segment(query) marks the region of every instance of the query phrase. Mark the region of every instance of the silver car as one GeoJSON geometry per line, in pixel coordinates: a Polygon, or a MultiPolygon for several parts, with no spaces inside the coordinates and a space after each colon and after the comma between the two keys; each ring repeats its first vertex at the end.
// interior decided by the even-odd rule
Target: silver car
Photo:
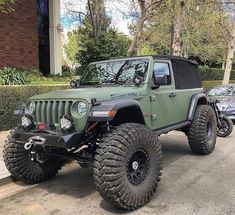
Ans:
{"type": "Polygon", "coordinates": [[[219,85],[209,90],[207,94],[208,98],[212,98],[214,100],[218,100],[219,102],[217,105],[219,109],[224,115],[233,120],[235,120],[235,84],[229,84],[227,85],[219,85]]]}

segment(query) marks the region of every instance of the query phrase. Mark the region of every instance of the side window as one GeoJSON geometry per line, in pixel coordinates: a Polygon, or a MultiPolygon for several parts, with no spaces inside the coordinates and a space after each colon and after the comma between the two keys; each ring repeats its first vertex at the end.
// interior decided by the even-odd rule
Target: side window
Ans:
{"type": "Polygon", "coordinates": [[[168,63],[155,62],[154,64],[153,75],[155,77],[160,76],[164,76],[164,74],[167,78],[167,85],[170,85],[171,83],[171,79],[170,68],[168,63]]]}

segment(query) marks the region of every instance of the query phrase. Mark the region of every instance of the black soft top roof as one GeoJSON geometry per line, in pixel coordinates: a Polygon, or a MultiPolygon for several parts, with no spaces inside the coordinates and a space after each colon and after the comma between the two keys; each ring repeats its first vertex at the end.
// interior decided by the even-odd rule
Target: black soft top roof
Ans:
{"type": "Polygon", "coordinates": [[[152,56],[155,60],[156,59],[172,60],[182,61],[196,65],[198,65],[198,63],[194,61],[189,60],[188,58],[182,57],[171,55],[156,55],[152,56]]]}
{"type": "Polygon", "coordinates": [[[141,57],[153,57],[155,59],[169,60],[174,61],[181,61],[193,64],[193,65],[197,65],[199,64],[195,61],[192,61],[187,58],[178,56],[170,55],[142,55],[138,56],[128,57],[121,58],[117,57],[119,58],[111,58],[110,60],[126,59],[130,58],[141,57]]]}

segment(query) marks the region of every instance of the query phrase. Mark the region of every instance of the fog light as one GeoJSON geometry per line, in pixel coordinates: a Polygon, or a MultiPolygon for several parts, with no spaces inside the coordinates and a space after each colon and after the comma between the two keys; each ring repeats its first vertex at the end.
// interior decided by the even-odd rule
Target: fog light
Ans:
{"type": "Polygon", "coordinates": [[[72,119],[68,116],[64,115],[66,116],[63,116],[60,120],[60,126],[63,131],[68,131],[72,130],[73,126],[73,124],[72,119]]]}
{"type": "Polygon", "coordinates": [[[28,115],[24,115],[21,119],[22,123],[22,127],[26,130],[32,129],[31,128],[33,123],[33,119],[32,116],[28,115]]]}

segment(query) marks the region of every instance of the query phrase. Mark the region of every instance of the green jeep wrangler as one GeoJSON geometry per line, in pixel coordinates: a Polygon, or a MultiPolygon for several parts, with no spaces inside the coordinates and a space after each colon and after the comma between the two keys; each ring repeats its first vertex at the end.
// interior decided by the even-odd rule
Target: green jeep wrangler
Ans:
{"type": "Polygon", "coordinates": [[[132,210],[142,206],[147,203],[156,190],[160,181],[163,159],[161,146],[158,140],[158,136],[173,130],[179,130],[187,134],[189,145],[194,153],[204,155],[211,153],[216,145],[216,118],[213,108],[208,105],[206,97],[203,91],[198,66],[187,59],[173,56],[145,56],[96,62],[89,65],[80,80],[76,80],[71,83],[72,89],[44,94],[30,98],[25,105],[17,108],[14,112],[22,117],[22,124],[12,131],[4,147],[4,159],[6,166],[14,178],[31,183],[38,183],[53,177],[67,160],[75,160],[83,167],[92,167],[96,186],[102,197],[116,207],[132,210]]]}

